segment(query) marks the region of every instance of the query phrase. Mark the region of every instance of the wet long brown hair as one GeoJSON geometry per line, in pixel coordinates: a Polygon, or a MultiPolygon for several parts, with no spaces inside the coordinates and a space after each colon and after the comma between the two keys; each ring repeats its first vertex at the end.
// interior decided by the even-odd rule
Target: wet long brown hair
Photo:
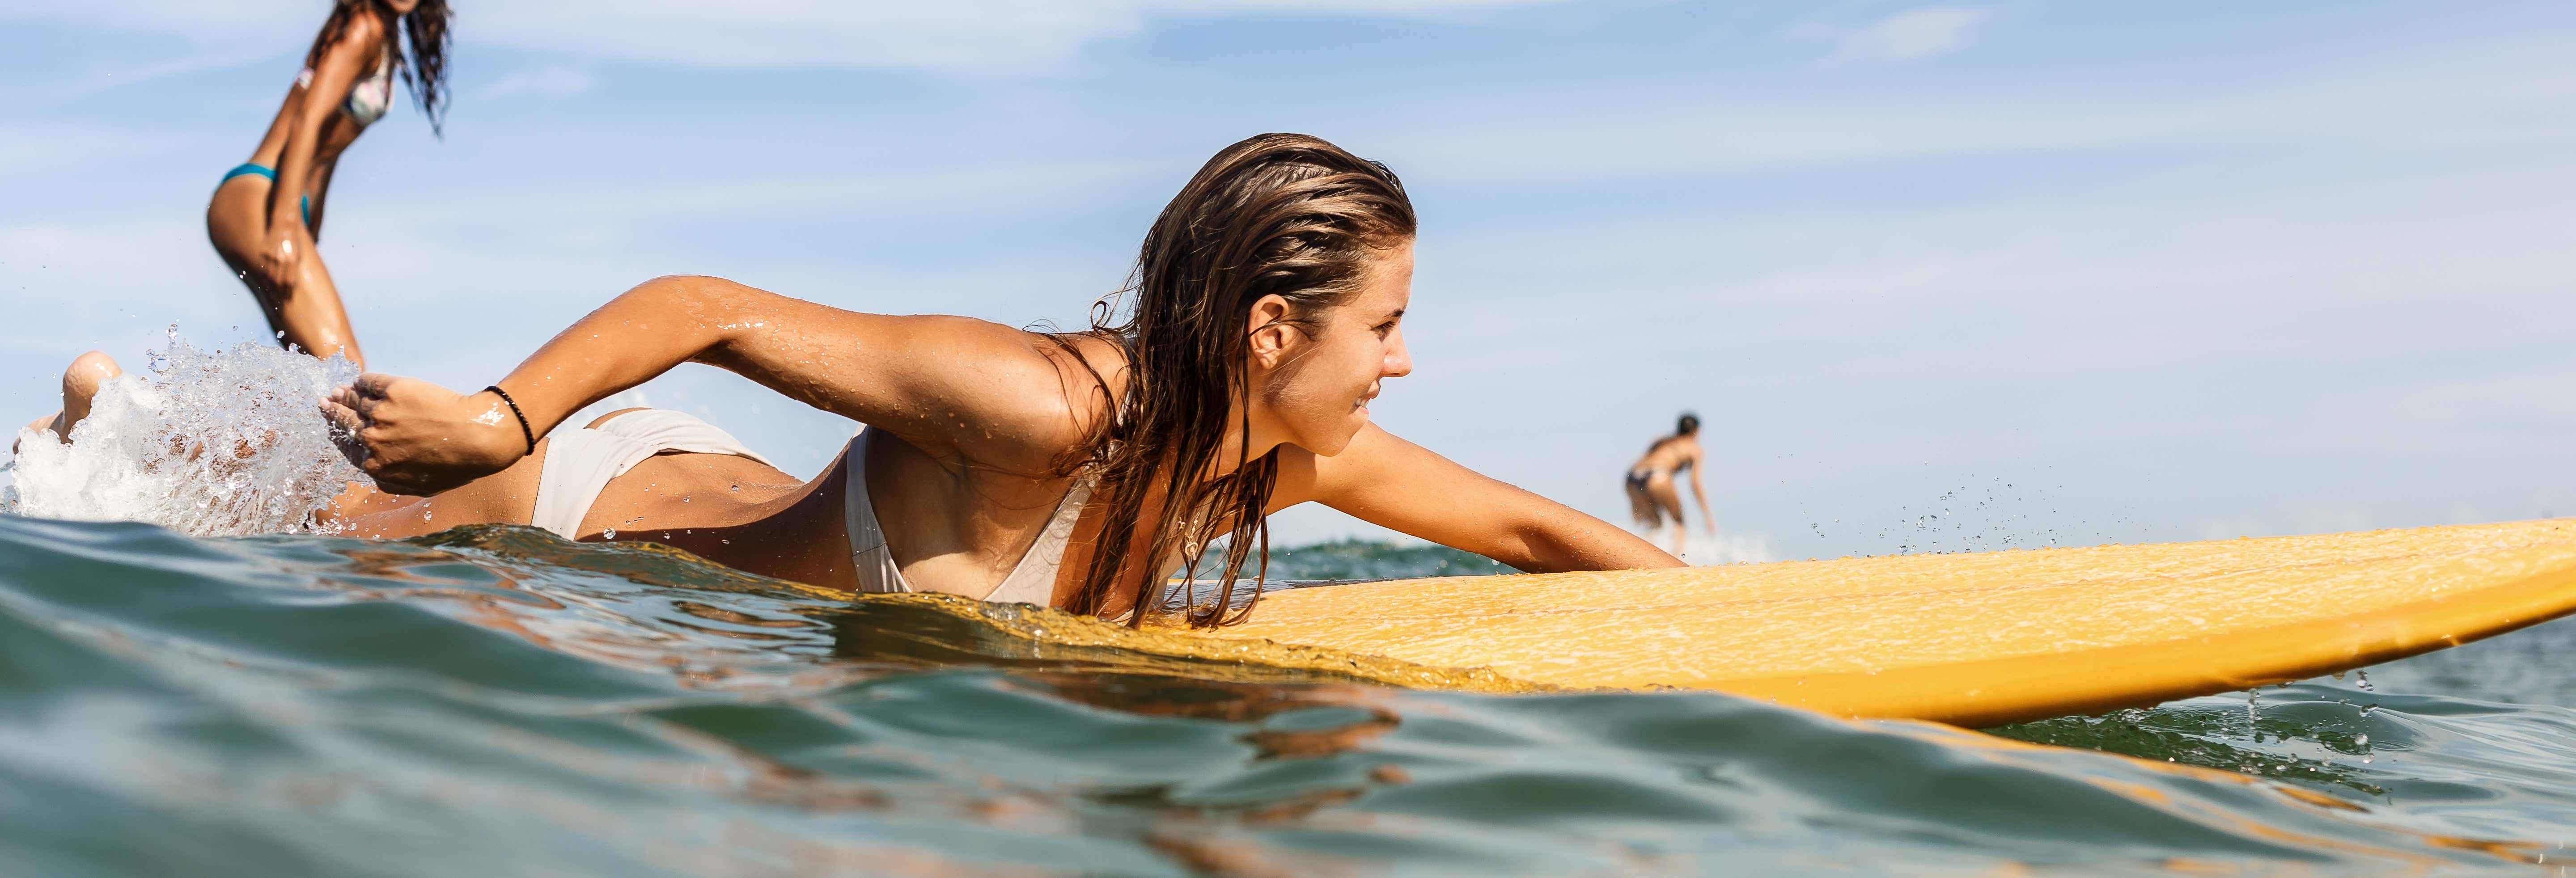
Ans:
{"type": "Polygon", "coordinates": [[[1209,160],[1164,209],[1149,230],[1125,291],[1128,307],[1122,320],[1108,299],[1095,307],[1090,333],[1120,346],[1128,365],[1126,394],[1087,444],[1071,453],[1072,462],[1097,464],[1108,506],[1098,543],[1069,610],[1096,615],[1125,597],[1133,626],[1163,605],[1168,560],[1177,555],[1194,571],[1211,542],[1227,538],[1213,602],[1201,603],[1193,590],[1186,621],[1197,628],[1237,622],[1250,603],[1234,601],[1239,572],[1255,547],[1267,558],[1266,507],[1278,474],[1276,451],[1252,461],[1237,442],[1232,473],[1208,480],[1225,449],[1226,419],[1238,401],[1247,401],[1238,435],[1248,434],[1248,320],[1254,304],[1272,294],[1287,300],[1290,314],[1281,321],[1311,335],[1315,317],[1357,292],[1371,257],[1414,236],[1414,209],[1395,173],[1316,137],[1266,133],[1235,143],[1209,160]]]}
{"type": "Polygon", "coordinates": [[[374,14],[384,24],[387,37],[382,51],[393,60],[416,105],[427,117],[436,135],[443,136],[443,118],[447,106],[446,57],[450,42],[449,25],[451,15],[447,0],[421,0],[411,13],[398,15],[386,0],[338,0],[304,59],[308,69],[318,64],[325,51],[343,38],[355,14],[374,14]],[[405,58],[400,43],[408,43],[409,57],[405,58]]]}

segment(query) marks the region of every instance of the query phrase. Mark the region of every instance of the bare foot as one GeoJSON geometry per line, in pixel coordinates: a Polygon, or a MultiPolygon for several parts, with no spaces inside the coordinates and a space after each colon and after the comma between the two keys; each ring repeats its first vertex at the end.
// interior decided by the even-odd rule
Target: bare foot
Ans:
{"type": "MultiPolygon", "coordinates": [[[[77,357],[66,370],[62,379],[62,409],[55,414],[37,419],[26,426],[29,431],[53,431],[59,441],[68,445],[73,427],[88,417],[98,390],[105,382],[123,374],[121,368],[109,355],[92,350],[77,357]]],[[[18,446],[13,443],[13,454],[18,446]]]]}
{"type": "Polygon", "coordinates": [[[62,384],[64,409],[60,416],[64,433],[89,415],[96,395],[104,383],[123,374],[121,368],[110,356],[98,351],[91,351],[78,356],[64,373],[62,384]]]}

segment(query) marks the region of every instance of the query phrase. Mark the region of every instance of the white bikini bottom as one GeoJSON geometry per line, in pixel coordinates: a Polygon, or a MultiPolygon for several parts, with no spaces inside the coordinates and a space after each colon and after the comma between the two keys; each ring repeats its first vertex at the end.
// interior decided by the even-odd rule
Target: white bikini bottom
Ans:
{"type": "Polygon", "coordinates": [[[531,524],[570,539],[577,538],[582,521],[609,482],[641,462],[659,453],[679,452],[735,455],[774,466],[729,434],[693,416],[668,410],[641,409],[619,414],[598,427],[555,431],[548,440],[531,524]]]}

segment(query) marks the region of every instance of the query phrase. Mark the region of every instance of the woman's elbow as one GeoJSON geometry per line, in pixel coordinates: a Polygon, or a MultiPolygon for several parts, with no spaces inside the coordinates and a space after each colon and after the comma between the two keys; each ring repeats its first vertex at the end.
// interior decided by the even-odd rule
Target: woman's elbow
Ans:
{"type": "Polygon", "coordinates": [[[1677,567],[1686,566],[1685,562],[1623,529],[1584,515],[1583,521],[1566,523],[1553,527],[1535,527],[1525,532],[1522,542],[1536,567],[1522,567],[1535,572],[1589,571],[1677,567]]]}
{"type": "Polygon", "coordinates": [[[608,307],[623,310],[641,309],[654,316],[692,318],[698,322],[719,326],[731,323],[730,316],[742,310],[765,293],[744,285],[716,277],[693,275],[666,275],[647,280],[619,295],[608,307]]]}

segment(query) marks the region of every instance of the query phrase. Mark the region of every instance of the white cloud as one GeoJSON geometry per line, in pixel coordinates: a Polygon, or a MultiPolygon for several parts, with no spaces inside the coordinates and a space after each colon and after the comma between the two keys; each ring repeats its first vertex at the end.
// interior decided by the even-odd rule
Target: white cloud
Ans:
{"type": "MultiPolygon", "coordinates": [[[[976,71],[1040,69],[1061,63],[1095,42],[1138,34],[1157,20],[1271,13],[1389,18],[1450,18],[1558,0],[948,0],[944,2],[814,2],[810,0],[748,0],[719,4],[673,0],[558,0],[484,3],[460,2],[455,29],[460,40],[592,58],[716,67],[826,67],[976,71]]],[[[306,28],[321,20],[323,5],[313,0],[233,0],[229,2],[184,2],[180,0],[35,0],[0,11],[0,20],[38,20],[166,33],[210,41],[306,28]]]]}
{"type": "Polygon", "coordinates": [[[1903,61],[1943,54],[1964,48],[1973,38],[1975,29],[1993,17],[1992,10],[1955,7],[1928,7],[1895,14],[1858,28],[1818,23],[1801,24],[1788,30],[1786,36],[1826,41],[1832,46],[1823,63],[1831,64],[1873,61],[1903,61]]]}

